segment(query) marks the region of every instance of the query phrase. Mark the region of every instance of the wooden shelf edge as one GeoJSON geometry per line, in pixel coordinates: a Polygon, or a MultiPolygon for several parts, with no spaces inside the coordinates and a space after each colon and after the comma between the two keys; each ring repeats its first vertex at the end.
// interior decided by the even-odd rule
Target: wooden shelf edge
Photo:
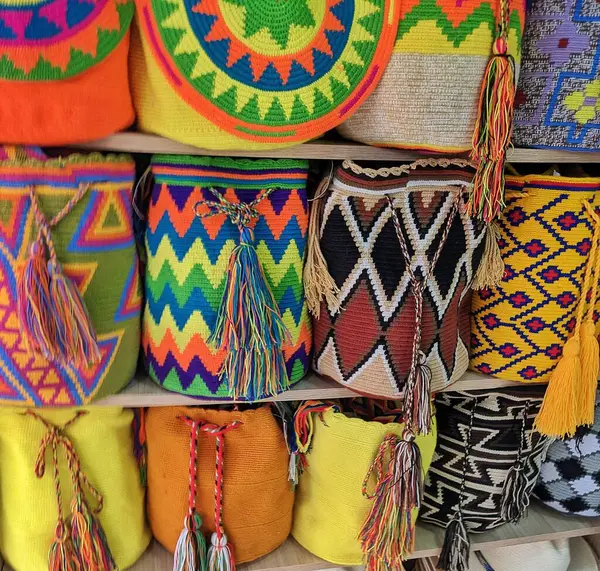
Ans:
{"type": "MultiPolygon", "coordinates": [[[[140,407],[212,405],[233,403],[237,401],[225,399],[209,399],[184,395],[166,390],[147,377],[138,376],[121,392],[95,401],[93,405],[104,406],[140,407]]],[[[266,398],[258,402],[311,400],[315,399],[320,400],[356,397],[360,395],[347,386],[342,385],[311,372],[303,379],[288,390],[275,397],[266,398]]],[[[485,389],[493,389],[514,386],[523,386],[521,382],[503,380],[487,376],[471,371],[467,371],[462,378],[444,389],[442,391],[455,391],[485,389]]]]}
{"type": "MultiPolygon", "coordinates": [[[[423,157],[425,153],[407,150],[371,146],[349,141],[338,141],[318,140],[284,148],[268,150],[213,150],[200,148],[170,140],[156,135],[134,132],[122,132],[99,140],[73,145],[73,148],[89,150],[151,154],[179,154],[263,158],[282,158],[343,160],[347,159],[367,161],[411,161],[423,157]]],[[[516,149],[509,150],[508,161],[514,163],[600,163],[600,152],[590,152],[538,149],[516,149]]]]}

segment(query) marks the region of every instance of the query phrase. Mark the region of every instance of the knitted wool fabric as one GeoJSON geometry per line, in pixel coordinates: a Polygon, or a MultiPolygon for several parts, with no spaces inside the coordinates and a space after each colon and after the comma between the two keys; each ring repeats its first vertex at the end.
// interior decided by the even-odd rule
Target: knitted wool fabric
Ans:
{"type": "Polygon", "coordinates": [[[139,125],[143,130],[161,134],[180,141],[211,149],[239,149],[280,147],[318,137],[352,114],[375,87],[389,59],[398,25],[400,3],[392,0],[337,0],[282,2],[275,0],[175,0],[136,0],[138,31],[132,42],[133,90],[139,125]]]}
{"type": "Polygon", "coordinates": [[[565,513],[586,516],[600,516],[600,396],[597,395],[596,401],[594,425],[586,427],[579,427],[573,438],[562,440],[555,440],[550,446],[545,460],[542,465],[538,485],[535,490],[535,495],[548,506],[565,513]]]}
{"type": "Polygon", "coordinates": [[[0,6],[0,105],[2,112],[0,123],[0,140],[12,143],[50,145],[65,144],[97,139],[129,126],[135,119],[129,88],[128,68],[129,28],[134,12],[134,0],[100,0],[93,2],[80,2],[76,0],[43,0],[29,3],[1,0],[0,6]]]}
{"type": "MultiPolygon", "coordinates": [[[[375,145],[457,152],[471,149],[481,87],[485,69],[491,54],[496,31],[497,16],[502,0],[477,0],[466,2],[451,0],[411,0],[402,2],[399,27],[392,56],[378,87],[356,114],[340,125],[339,131],[345,137],[375,145]]],[[[510,14],[509,53],[516,59],[517,69],[520,61],[522,31],[525,19],[525,0],[508,0],[510,14]]]]}
{"type": "MultiPolygon", "coordinates": [[[[133,453],[132,411],[113,407],[93,407],[87,408],[35,411],[39,416],[59,428],[72,421],[63,432],[81,461],[80,474],[85,476],[102,497],[102,508],[97,517],[106,535],[109,548],[118,567],[122,569],[132,566],[145,550],[151,538],[145,519],[144,506],[144,490],[140,482],[139,470],[133,453]],[[75,418],[83,410],[85,414],[75,418]]],[[[45,474],[41,477],[36,476],[36,462],[43,438],[48,436],[48,429],[40,420],[12,407],[1,407],[0,413],[0,549],[6,562],[15,570],[48,571],[48,550],[54,538],[58,515],[51,441],[45,452],[45,474]]],[[[66,522],[70,518],[73,495],[72,474],[66,458],[67,450],[60,442],[57,446],[62,511],[66,522]]],[[[91,511],[97,507],[97,501],[84,484],[86,503],[91,511]]]]}
{"type": "MultiPolygon", "coordinates": [[[[224,436],[223,490],[223,525],[237,563],[254,560],[276,549],[288,536],[291,528],[294,497],[288,478],[289,458],[283,434],[268,405],[254,410],[240,411],[177,407],[153,408],[148,411],[146,421],[148,456],[148,481],[147,502],[148,516],[154,537],[170,551],[174,551],[189,504],[190,427],[181,418],[188,417],[221,426],[239,420],[242,424],[224,436]]],[[[200,431],[198,442],[196,508],[203,521],[203,532],[215,532],[215,438],[200,431]]]]}
{"type": "Polygon", "coordinates": [[[13,157],[0,161],[0,318],[0,403],[31,406],[58,406],[79,405],[119,391],[132,379],[136,369],[140,338],[141,293],[132,225],[131,196],[135,167],[131,157],[91,154],[55,159],[13,157]],[[31,188],[47,221],[57,214],[79,190],[86,190],[73,208],[50,232],[63,273],[72,280],[81,294],[97,337],[101,358],[98,364],[86,366],[47,360],[39,353],[28,349],[17,312],[17,275],[28,259],[31,245],[39,233],[30,198],[31,188]]]}
{"type": "MultiPolygon", "coordinates": [[[[359,536],[374,500],[364,497],[362,491],[363,482],[386,435],[391,434],[401,436],[404,430],[404,424],[378,422],[349,417],[329,409],[321,417],[314,414],[312,444],[307,455],[308,466],[300,476],[296,494],[292,535],[306,550],[327,561],[340,565],[362,565],[364,561],[359,536]]],[[[420,451],[423,471],[427,473],[436,445],[435,419],[432,424],[432,431],[426,436],[417,436],[416,441],[420,451]]],[[[417,513],[415,509],[412,521],[416,521],[417,513]]]]}
{"type": "Polygon", "coordinates": [[[593,236],[593,223],[583,203],[589,202],[594,209],[600,207],[600,178],[574,178],[555,176],[532,175],[524,177],[507,177],[506,189],[506,207],[498,221],[500,234],[499,245],[506,268],[503,280],[499,285],[474,292],[472,311],[472,351],[470,367],[485,374],[506,379],[525,382],[548,381],[562,353],[563,346],[575,327],[577,308],[582,294],[588,296],[584,282],[584,275],[593,236]]]}
{"type": "Polygon", "coordinates": [[[457,380],[467,370],[469,345],[470,284],[479,264],[484,245],[484,226],[467,216],[464,210],[467,189],[473,176],[465,161],[451,162],[431,159],[405,166],[375,171],[347,162],[338,169],[324,198],[323,219],[320,230],[322,251],[330,273],[339,289],[340,311],[322,301],[319,319],[314,322],[315,370],[364,394],[398,398],[402,393],[414,359],[416,322],[420,322],[421,338],[415,349],[425,355],[425,362],[432,372],[431,390],[438,390],[457,380]],[[416,298],[386,196],[391,196],[404,234],[414,272],[421,277],[429,273],[436,250],[440,254],[431,276],[424,280],[423,307],[420,316],[416,317],[416,298]],[[440,250],[440,243],[449,223],[449,232],[440,250]]]}
{"type": "Polygon", "coordinates": [[[516,101],[514,136],[513,140],[516,145],[581,150],[600,150],[600,4],[594,0],[562,0],[558,3],[545,0],[532,0],[528,10],[523,49],[523,62],[516,101]]]}
{"type": "Polygon", "coordinates": [[[483,532],[506,523],[501,512],[504,485],[510,470],[521,457],[526,483],[526,496],[530,495],[538,478],[540,465],[549,441],[533,430],[533,424],[540,407],[544,391],[542,387],[519,387],[510,389],[493,391],[450,392],[438,394],[435,402],[438,427],[438,443],[427,478],[420,518],[424,521],[445,527],[459,510],[469,532],[483,532]],[[464,491],[461,495],[461,487],[464,480],[464,491]],[[465,460],[466,449],[469,455],[465,460]],[[520,438],[524,429],[524,438],[520,438]]]}
{"type": "MultiPolygon", "coordinates": [[[[203,397],[227,398],[231,383],[234,387],[240,379],[225,379],[219,375],[226,355],[222,347],[216,349],[207,341],[214,330],[226,286],[230,256],[240,240],[240,232],[229,217],[221,213],[204,217],[197,217],[194,210],[199,201],[215,201],[220,194],[229,203],[239,204],[252,202],[266,190],[275,189],[255,205],[259,216],[251,221],[254,226],[254,244],[270,290],[274,296],[284,323],[291,334],[291,342],[282,348],[289,378],[292,383],[301,379],[307,371],[312,340],[310,320],[305,306],[302,279],[303,263],[308,222],[306,188],[307,162],[295,160],[255,160],[220,158],[155,156],[152,163],[154,179],[146,237],[147,256],[146,293],[143,345],[151,378],[170,390],[203,397]]],[[[265,395],[248,393],[249,400],[265,395]]]]}

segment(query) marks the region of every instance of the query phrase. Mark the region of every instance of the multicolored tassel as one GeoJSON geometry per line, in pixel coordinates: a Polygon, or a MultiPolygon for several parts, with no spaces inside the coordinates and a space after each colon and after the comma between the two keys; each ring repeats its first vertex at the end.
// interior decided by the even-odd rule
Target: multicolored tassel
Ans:
{"type": "Polygon", "coordinates": [[[56,527],[55,538],[50,547],[48,555],[49,561],[49,571],[81,571],[81,566],[77,557],[72,543],[67,531],[64,521],[59,521],[56,527]]]}
{"type": "Polygon", "coordinates": [[[140,484],[145,487],[147,483],[147,448],[146,441],[145,418],[145,410],[142,408],[133,409],[134,416],[132,426],[134,450],[133,450],[140,476],[140,484]]]}
{"type": "Polygon", "coordinates": [[[402,569],[402,561],[413,552],[415,537],[412,511],[421,507],[423,488],[423,472],[420,452],[412,432],[407,428],[401,438],[389,433],[384,439],[363,483],[363,495],[369,499],[374,500],[369,514],[360,532],[361,545],[366,561],[365,568],[369,571],[386,571],[390,569],[402,569]],[[374,473],[377,483],[373,493],[368,493],[369,481],[374,473]]]}
{"type": "Polygon", "coordinates": [[[308,465],[307,455],[310,450],[314,429],[314,423],[313,414],[318,414],[322,422],[323,420],[323,413],[330,408],[339,413],[339,408],[335,403],[323,401],[304,401],[297,409],[294,418],[294,430],[296,441],[296,457],[297,465],[294,469],[301,474],[308,465]]]}
{"type": "Polygon", "coordinates": [[[199,201],[194,207],[194,211],[199,218],[225,213],[239,229],[241,239],[230,256],[224,293],[215,328],[208,341],[215,347],[225,349],[226,355],[220,375],[228,382],[231,397],[253,400],[275,395],[290,387],[283,348],[290,340],[290,334],[282,319],[277,303],[269,287],[254,244],[254,232],[250,225],[251,221],[259,216],[256,205],[271,194],[273,189],[264,190],[252,203],[230,203],[219,193],[212,190],[218,201],[199,201]],[[199,207],[208,207],[206,212],[199,212],[199,207]]]}

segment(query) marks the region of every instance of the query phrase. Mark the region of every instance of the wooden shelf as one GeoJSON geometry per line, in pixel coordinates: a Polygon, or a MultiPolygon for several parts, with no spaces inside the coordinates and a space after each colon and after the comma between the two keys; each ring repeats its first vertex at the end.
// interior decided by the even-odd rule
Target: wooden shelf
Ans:
{"type": "MultiPolygon", "coordinates": [[[[388,148],[374,147],[349,141],[335,141],[319,140],[285,148],[261,151],[243,150],[234,150],[218,151],[199,148],[173,141],[159,136],[134,132],[123,132],[103,139],[72,146],[76,148],[89,150],[152,154],[156,153],[243,157],[290,158],[342,160],[347,159],[369,161],[411,161],[423,157],[424,153],[388,148]]],[[[509,162],[516,163],[600,163],[600,153],[534,149],[512,149],[509,153],[509,162]]]]}
{"type": "MultiPolygon", "coordinates": [[[[147,377],[138,376],[124,390],[117,394],[109,396],[94,402],[95,405],[106,406],[139,407],[208,405],[230,403],[235,401],[219,399],[209,399],[189,396],[165,390],[147,377]]],[[[306,377],[287,391],[277,396],[265,399],[261,402],[347,398],[359,395],[347,387],[313,373],[309,373],[306,377]]],[[[522,385],[520,382],[503,380],[468,371],[462,378],[444,390],[451,391],[485,389],[522,385]]]]}
{"type": "MultiPolygon", "coordinates": [[[[515,545],[589,535],[600,533],[600,518],[567,517],[534,502],[530,507],[528,516],[517,524],[507,524],[489,532],[481,534],[471,534],[471,545],[474,550],[515,545]]],[[[239,565],[238,570],[243,571],[314,571],[339,567],[339,565],[329,563],[313,555],[301,547],[293,538],[289,538],[278,550],[252,563],[239,565]]],[[[444,529],[428,524],[419,523],[417,527],[416,548],[411,558],[418,559],[439,555],[444,535],[444,529]]],[[[131,570],[136,571],[172,571],[173,562],[171,555],[155,541],[146,553],[131,570]]]]}

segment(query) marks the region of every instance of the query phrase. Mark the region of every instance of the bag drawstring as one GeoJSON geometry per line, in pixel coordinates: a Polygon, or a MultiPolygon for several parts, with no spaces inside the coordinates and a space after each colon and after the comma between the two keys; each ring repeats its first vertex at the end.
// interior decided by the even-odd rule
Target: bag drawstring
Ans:
{"type": "Polygon", "coordinates": [[[365,570],[370,571],[385,571],[389,569],[402,569],[402,562],[414,549],[415,534],[412,510],[421,508],[423,489],[423,470],[420,452],[414,441],[415,437],[410,428],[405,428],[402,438],[394,434],[388,434],[384,439],[375,458],[368,471],[362,486],[363,497],[373,501],[370,512],[360,531],[361,546],[365,557],[365,570]],[[369,493],[369,482],[375,474],[376,484],[373,493],[369,493]]]}
{"type": "Polygon", "coordinates": [[[412,260],[403,234],[399,218],[394,206],[392,197],[387,196],[388,203],[391,210],[392,219],[410,280],[412,293],[415,301],[415,327],[412,346],[411,366],[409,374],[405,384],[403,409],[409,426],[421,434],[428,434],[431,423],[431,401],[430,386],[432,375],[430,368],[426,364],[426,358],[421,350],[423,295],[428,282],[432,276],[444,246],[450,233],[450,229],[457,213],[461,193],[457,192],[454,196],[450,211],[437,248],[421,279],[416,276],[411,264],[412,260]]]}
{"type": "Polygon", "coordinates": [[[34,472],[38,478],[44,478],[46,463],[46,452],[51,446],[58,517],[54,540],[49,551],[49,571],[112,571],[117,569],[103,529],[97,517],[103,506],[103,497],[89,481],[82,469],[80,459],[70,439],[66,434],[66,430],[85,414],[85,411],[78,411],[75,416],[61,427],[57,427],[30,409],[24,413],[39,421],[46,427],[47,431],[41,441],[34,472]],[[58,454],[59,446],[63,450],[71,476],[73,489],[70,524],[66,521],[62,507],[62,498],[58,454]],[[91,511],[86,502],[84,488],[95,499],[97,506],[91,511]]]}
{"type": "Polygon", "coordinates": [[[598,297],[598,277],[600,273],[600,219],[589,202],[583,203],[594,224],[594,229],[591,246],[586,265],[582,290],[577,307],[575,326],[572,334],[563,347],[563,353],[552,373],[540,411],[536,418],[534,427],[542,434],[557,438],[572,437],[579,425],[593,423],[595,398],[597,388],[599,369],[598,343],[595,335],[594,312],[598,297]],[[585,323],[584,318],[588,293],[590,297],[585,323]]]}
{"type": "Polygon", "coordinates": [[[290,334],[282,318],[278,305],[268,284],[254,244],[254,232],[250,222],[260,216],[256,206],[272,193],[274,189],[263,190],[251,203],[232,203],[214,189],[209,189],[215,197],[215,201],[206,200],[198,201],[194,206],[194,214],[201,219],[220,214],[226,215],[239,230],[240,240],[232,252],[229,261],[225,288],[214,331],[209,338],[209,342],[214,348],[225,349],[225,358],[219,375],[228,383],[230,396],[236,399],[258,400],[267,396],[273,396],[289,388],[289,381],[283,349],[290,341],[290,334]],[[199,207],[206,207],[203,211],[199,211],[199,207]]]}
{"type": "Polygon", "coordinates": [[[501,515],[504,521],[509,522],[517,522],[526,515],[530,500],[528,489],[528,484],[525,472],[525,462],[523,458],[524,451],[528,448],[527,435],[527,426],[530,403],[528,399],[524,405],[519,431],[519,439],[516,462],[510,469],[504,483],[502,497],[501,515]]]}
{"type": "Polygon", "coordinates": [[[477,396],[473,400],[466,437],[465,448],[465,453],[462,460],[462,468],[461,481],[458,501],[455,514],[447,525],[441,552],[438,563],[438,569],[445,571],[468,571],[469,565],[470,541],[467,528],[463,518],[463,503],[466,485],[466,478],[468,467],[468,463],[472,442],[472,432],[475,413],[479,400],[477,396]]]}
{"type": "Polygon", "coordinates": [[[147,483],[147,449],[145,423],[145,410],[142,408],[136,408],[132,410],[134,415],[132,425],[134,449],[134,455],[138,468],[141,486],[145,487],[147,483]]]}
{"type": "Polygon", "coordinates": [[[31,246],[29,258],[18,274],[18,313],[25,340],[29,350],[40,352],[46,359],[78,366],[86,366],[100,362],[101,358],[93,325],[80,293],[74,283],[65,274],[59,261],[51,235],[51,229],[64,219],[80,201],[88,190],[87,186],[81,185],[63,208],[49,221],[45,217],[38,202],[33,186],[29,186],[29,195],[38,231],[37,237],[31,246]]]}
{"type": "Polygon", "coordinates": [[[207,565],[206,543],[201,529],[202,519],[196,508],[197,486],[197,465],[198,439],[200,427],[200,422],[187,417],[178,417],[190,427],[190,450],[189,467],[188,512],[184,519],[184,527],[178,539],[174,555],[173,571],[206,571],[207,565]]]}

